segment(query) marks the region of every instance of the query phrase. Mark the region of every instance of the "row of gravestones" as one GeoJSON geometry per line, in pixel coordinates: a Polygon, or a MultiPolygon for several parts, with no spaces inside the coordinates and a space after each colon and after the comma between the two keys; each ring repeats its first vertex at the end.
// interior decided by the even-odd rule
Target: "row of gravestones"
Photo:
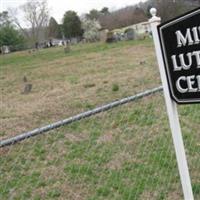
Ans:
{"type": "Polygon", "coordinates": [[[109,43],[120,41],[133,40],[140,39],[144,39],[148,36],[150,35],[148,33],[143,35],[141,35],[139,36],[134,29],[130,28],[128,29],[123,33],[118,33],[108,32],[106,36],[106,42],[109,43]]]}

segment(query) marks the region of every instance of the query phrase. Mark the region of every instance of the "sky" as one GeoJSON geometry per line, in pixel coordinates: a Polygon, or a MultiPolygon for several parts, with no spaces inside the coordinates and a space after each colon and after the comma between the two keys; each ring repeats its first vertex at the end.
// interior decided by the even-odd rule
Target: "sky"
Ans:
{"type": "MultiPolygon", "coordinates": [[[[103,7],[107,7],[111,10],[115,10],[119,8],[125,7],[129,5],[133,5],[140,2],[146,0],[47,0],[50,10],[50,14],[60,23],[65,11],[69,10],[73,10],[77,12],[80,15],[84,13],[86,13],[92,9],[97,9],[99,10],[103,8],[103,7]]],[[[0,0],[0,11],[7,10],[7,8],[12,7],[16,8],[17,7],[25,3],[27,1],[25,0],[0,0]]]]}

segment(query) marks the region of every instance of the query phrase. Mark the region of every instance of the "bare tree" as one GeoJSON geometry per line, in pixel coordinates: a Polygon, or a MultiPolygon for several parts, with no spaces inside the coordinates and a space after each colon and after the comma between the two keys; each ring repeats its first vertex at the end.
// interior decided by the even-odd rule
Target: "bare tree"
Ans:
{"type": "Polygon", "coordinates": [[[117,28],[125,27],[130,25],[142,22],[147,20],[147,18],[144,12],[140,7],[136,6],[129,6],[127,7],[126,7],[110,13],[106,15],[100,16],[99,20],[102,27],[111,30],[117,28]]]}
{"type": "Polygon", "coordinates": [[[140,3],[140,7],[144,10],[147,16],[150,17],[149,12],[149,11],[151,7],[156,7],[158,11],[158,15],[161,17],[163,22],[171,19],[182,14],[195,8],[199,6],[200,0],[149,0],[143,3],[140,3]]]}
{"type": "Polygon", "coordinates": [[[26,38],[30,40],[30,36],[26,30],[27,29],[23,28],[23,25],[21,25],[20,21],[17,16],[18,16],[18,9],[16,8],[8,8],[8,12],[11,19],[14,24],[17,25],[18,29],[19,28],[26,38]]]}
{"type": "Polygon", "coordinates": [[[37,0],[31,1],[33,0],[27,0],[27,2],[19,8],[22,11],[23,15],[23,21],[26,23],[27,27],[28,28],[24,28],[21,22],[17,16],[16,10],[12,10],[11,14],[14,22],[21,30],[28,39],[33,43],[39,42],[42,34],[44,35],[45,34],[45,30],[48,25],[49,15],[49,11],[48,7],[47,2],[46,0],[42,0],[42,1],[37,0]]]}

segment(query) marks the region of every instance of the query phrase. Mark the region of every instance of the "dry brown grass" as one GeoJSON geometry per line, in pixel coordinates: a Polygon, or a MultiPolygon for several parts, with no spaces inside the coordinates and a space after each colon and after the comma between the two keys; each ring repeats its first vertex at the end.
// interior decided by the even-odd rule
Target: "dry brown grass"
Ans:
{"type": "MultiPolygon", "coordinates": [[[[158,85],[159,81],[155,64],[153,60],[154,57],[153,48],[148,44],[118,47],[111,50],[87,53],[80,56],[72,56],[57,58],[46,62],[38,62],[30,66],[26,64],[22,70],[13,69],[15,65],[4,66],[1,72],[2,91],[1,112],[1,132],[0,139],[15,135],[70,116],[88,109],[88,108],[104,104],[117,98],[121,98],[158,85]],[[33,85],[33,89],[31,93],[27,95],[21,94],[24,84],[22,80],[25,74],[28,79],[33,85]],[[116,82],[120,88],[118,92],[112,92],[112,86],[116,82]],[[91,85],[92,83],[93,87],[84,87],[84,85],[91,85]],[[145,61],[144,65],[140,65],[140,61],[145,61]],[[32,67],[36,65],[38,67],[32,67]]],[[[19,56],[25,55],[30,57],[25,52],[19,53],[15,54],[19,56]]]]}

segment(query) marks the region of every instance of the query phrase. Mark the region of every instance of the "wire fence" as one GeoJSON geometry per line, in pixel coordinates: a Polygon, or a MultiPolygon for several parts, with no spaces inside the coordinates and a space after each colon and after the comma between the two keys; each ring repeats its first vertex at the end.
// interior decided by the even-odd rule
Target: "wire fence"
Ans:
{"type": "MultiPolygon", "coordinates": [[[[37,200],[41,199],[102,200],[182,200],[183,197],[173,144],[164,102],[164,98],[161,92],[154,92],[150,95],[136,95],[141,91],[147,91],[143,94],[149,94],[149,88],[154,88],[161,83],[155,61],[155,57],[152,42],[149,40],[136,42],[124,42],[106,45],[99,44],[79,45],[73,47],[72,53],[67,56],[58,48],[36,52],[34,56],[24,53],[9,55],[7,60],[4,60],[0,80],[2,84],[1,123],[1,129],[0,140],[5,142],[7,138],[15,138],[18,134],[37,127],[41,127],[69,116],[76,116],[73,121],[71,117],[57,124],[59,128],[51,130],[51,134],[40,134],[35,137],[7,146],[1,142],[0,155],[0,200],[15,199],[25,200],[30,199],[37,200]],[[33,90],[29,94],[25,95],[19,92],[22,86],[21,79],[25,73],[33,86],[33,90]],[[87,110],[93,110],[85,113],[84,117],[76,114],[87,110]],[[106,105],[103,109],[95,109],[98,105],[106,105]],[[134,94],[131,98],[121,99],[134,94]],[[113,99],[119,99],[108,105],[113,99]]],[[[200,105],[185,105],[178,107],[180,116],[182,130],[191,177],[195,200],[200,199],[200,161],[199,157],[200,147],[200,105]]],[[[43,132],[45,129],[37,129],[33,134],[43,132]]],[[[10,144],[17,141],[7,141],[10,144]]],[[[33,135],[26,135],[24,139],[33,135]]],[[[161,86],[156,91],[162,90],[161,86]]]]}
{"type": "Polygon", "coordinates": [[[48,125],[40,128],[35,129],[31,131],[18,135],[14,137],[10,138],[0,141],[0,147],[11,145],[26,139],[32,137],[46,132],[60,127],[64,125],[67,125],[80,120],[94,115],[100,113],[114,108],[121,105],[129,103],[132,101],[135,101],[141,98],[154,94],[163,90],[162,86],[155,88],[138,94],[136,95],[121,99],[99,107],[92,110],[90,110],[86,112],[78,114],[74,116],[48,125]]]}
{"type": "MultiPolygon", "coordinates": [[[[1,199],[93,199],[183,199],[172,141],[164,104],[163,96],[156,94],[154,96],[146,97],[128,105],[124,105],[111,110],[69,125],[58,129],[47,135],[41,135],[10,147],[1,148],[0,169],[0,189],[1,199]]],[[[197,106],[192,105],[180,110],[185,144],[188,157],[194,193],[197,200],[200,198],[199,187],[200,174],[199,145],[199,128],[198,124],[195,126],[198,115],[197,106]]]]}

